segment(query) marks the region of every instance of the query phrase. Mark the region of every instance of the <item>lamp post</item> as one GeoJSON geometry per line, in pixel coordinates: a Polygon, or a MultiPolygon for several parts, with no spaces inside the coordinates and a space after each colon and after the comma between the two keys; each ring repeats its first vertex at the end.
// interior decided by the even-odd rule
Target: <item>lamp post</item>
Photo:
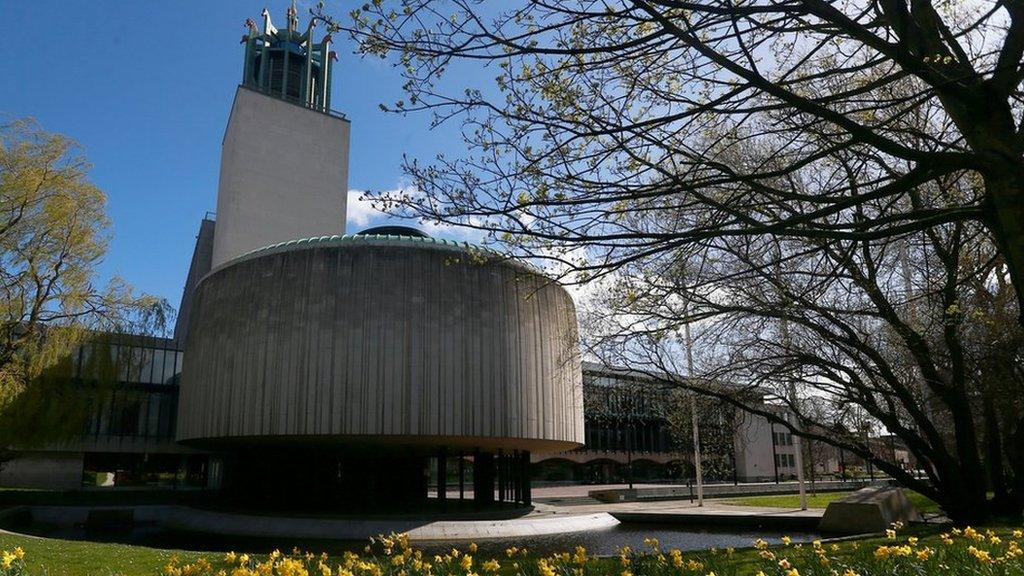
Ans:
{"type": "Polygon", "coordinates": [[[776,448],[777,444],[776,441],[776,437],[774,427],[774,421],[770,421],[770,426],[772,442],[773,462],[774,475],[775,483],[778,484],[780,482],[778,469],[779,465],[779,461],[778,454],[776,448]]]}
{"type": "Polygon", "coordinates": [[[626,422],[626,439],[627,461],[627,474],[628,488],[632,491],[634,487],[633,482],[632,455],[632,402],[630,402],[630,408],[626,422]]]}
{"type": "MultiPolygon", "coordinates": [[[[701,455],[698,418],[696,399],[696,392],[691,393],[691,415],[693,442],[695,472],[697,488],[698,506],[703,507],[703,485],[701,455]]],[[[692,346],[693,342],[688,321],[684,326],[686,345],[688,371],[687,376],[692,379],[694,371],[693,363],[692,346]]]]}
{"type": "MultiPolygon", "coordinates": [[[[808,506],[807,501],[807,496],[804,481],[804,476],[802,446],[801,438],[798,434],[793,434],[793,444],[795,455],[795,462],[797,474],[798,488],[800,498],[801,510],[807,510],[808,506]]],[[[795,411],[798,404],[798,398],[795,380],[790,379],[788,392],[790,404],[795,411]]],[[[783,317],[780,322],[780,328],[784,346],[788,349],[790,340],[789,328],[787,319],[783,317]]],[[[795,431],[799,422],[794,411],[790,411],[790,415],[793,419],[793,427],[795,431]]]]}
{"type": "MultiPolygon", "coordinates": [[[[808,509],[806,492],[804,484],[803,463],[801,441],[800,435],[793,434],[793,443],[795,454],[795,462],[797,470],[797,479],[802,511],[808,509]]],[[[790,377],[788,393],[789,402],[792,409],[790,413],[793,418],[793,430],[796,431],[799,422],[795,411],[797,407],[798,398],[795,380],[790,377]]],[[[780,334],[784,351],[788,351],[791,343],[788,321],[785,315],[780,315],[780,334]]],[[[780,279],[780,286],[782,272],[781,268],[782,254],[780,248],[777,257],[776,274],[780,279]]],[[[786,305],[791,304],[783,292],[783,300],[786,305]]]]}

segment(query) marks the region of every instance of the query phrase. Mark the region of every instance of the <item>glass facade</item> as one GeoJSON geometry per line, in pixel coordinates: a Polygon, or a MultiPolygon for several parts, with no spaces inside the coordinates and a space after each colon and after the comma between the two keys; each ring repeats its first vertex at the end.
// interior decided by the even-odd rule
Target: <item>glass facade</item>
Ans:
{"type": "Polygon", "coordinates": [[[673,449],[667,414],[670,404],[670,391],[649,382],[602,372],[583,370],[584,387],[585,441],[584,450],[650,453],[669,452],[673,449]]]}
{"type": "Polygon", "coordinates": [[[72,359],[72,378],[78,385],[95,387],[94,407],[86,421],[84,435],[93,438],[130,438],[174,441],[178,399],[178,386],[182,365],[183,351],[174,348],[169,340],[148,338],[132,342],[95,341],[81,346],[72,359]]]}
{"type": "Polygon", "coordinates": [[[692,413],[696,410],[700,432],[702,470],[705,480],[736,480],[737,426],[736,410],[721,400],[695,398],[684,390],[671,384],[625,371],[606,370],[594,365],[585,365],[583,371],[585,434],[585,444],[570,461],[558,462],[556,458],[540,467],[540,477],[551,480],[573,478],[594,483],[622,482],[627,480],[660,481],[681,481],[693,477],[693,461],[692,413]]]}

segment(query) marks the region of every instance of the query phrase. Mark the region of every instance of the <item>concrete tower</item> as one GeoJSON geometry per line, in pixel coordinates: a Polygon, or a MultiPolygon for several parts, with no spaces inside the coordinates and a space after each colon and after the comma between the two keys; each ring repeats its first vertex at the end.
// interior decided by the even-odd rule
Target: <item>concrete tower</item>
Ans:
{"type": "Polygon", "coordinates": [[[334,52],[330,51],[332,24],[318,13],[313,13],[304,33],[298,33],[297,11],[293,3],[287,14],[287,28],[280,30],[273,25],[268,11],[264,9],[262,31],[252,19],[246,20],[245,51],[242,81],[237,88],[222,145],[216,221],[205,217],[198,234],[175,329],[175,340],[184,344],[196,285],[210,270],[248,252],[276,243],[317,236],[345,233],[350,124],[344,116],[330,109],[330,90],[334,52]],[[319,42],[314,41],[314,33],[319,24],[327,28],[319,42]]]}
{"type": "Polygon", "coordinates": [[[287,28],[278,30],[271,22],[270,14],[264,9],[262,31],[253,20],[248,19],[242,84],[238,86],[223,142],[217,205],[217,218],[211,263],[214,268],[240,255],[268,245],[304,237],[345,233],[350,124],[343,116],[330,110],[330,90],[333,54],[329,30],[319,42],[314,42],[315,27],[326,20],[314,15],[303,34],[298,32],[297,11],[293,5],[287,12],[287,28]]]}

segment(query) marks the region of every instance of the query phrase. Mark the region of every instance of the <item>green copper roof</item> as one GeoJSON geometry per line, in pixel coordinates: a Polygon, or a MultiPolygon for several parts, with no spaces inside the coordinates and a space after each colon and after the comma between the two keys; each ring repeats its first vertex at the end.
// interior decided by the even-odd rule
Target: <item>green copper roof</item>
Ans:
{"type": "Polygon", "coordinates": [[[485,247],[470,243],[426,237],[389,235],[346,234],[305,238],[288,241],[266,246],[243,254],[220,265],[215,269],[221,269],[243,261],[268,255],[305,249],[318,248],[355,246],[405,246],[447,250],[471,254],[475,253],[506,260],[510,263],[524,267],[535,273],[540,271],[525,262],[512,258],[507,254],[485,247]]]}
{"type": "Polygon", "coordinates": [[[353,244],[395,245],[424,244],[450,248],[455,250],[487,252],[499,256],[504,256],[494,250],[466,242],[459,242],[429,237],[389,235],[381,235],[348,234],[342,235],[324,236],[298,239],[271,245],[254,250],[241,256],[241,258],[253,255],[301,247],[318,247],[353,244]]]}

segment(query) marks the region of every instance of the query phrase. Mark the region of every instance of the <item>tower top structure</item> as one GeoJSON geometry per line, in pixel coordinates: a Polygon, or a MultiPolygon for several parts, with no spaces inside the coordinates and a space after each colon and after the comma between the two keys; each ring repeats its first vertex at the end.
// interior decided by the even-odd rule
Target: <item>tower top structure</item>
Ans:
{"type": "Polygon", "coordinates": [[[337,25],[322,13],[322,2],[316,11],[310,10],[310,19],[304,32],[299,32],[298,12],[294,0],[286,12],[287,22],[286,28],[278,29],[273,25],[269,11],[265,8],[262,12],[263,24],[261,30],[253,19],[246,19],[245,26],[249,32],[241,38],[246,47],[242,84],[266,94],[324,112],[330,111],[330,87],[332,76],[332,62],[337,59],[335,52],[331,51],[332,33],[339,29],[337,25]],[[313,40],[318,23],[323,24],[326,29],[324,36],[318,41],[313,40]]]}

